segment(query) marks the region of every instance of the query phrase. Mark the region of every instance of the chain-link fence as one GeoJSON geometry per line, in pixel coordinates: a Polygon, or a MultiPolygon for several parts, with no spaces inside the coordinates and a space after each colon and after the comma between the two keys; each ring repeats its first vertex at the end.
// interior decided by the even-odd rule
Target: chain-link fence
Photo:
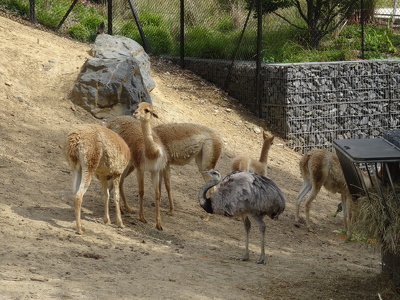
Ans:
{"type": "MultiPolygon", "coordinates": [[[[355,43],[349,43],[348,48],[341,52],[334,60],[342,60],[353,59],[348,55],[356,50],[360,52],[359,58],[363,58],[364,52],[361,19],[366,21],[370,24],[395,25],[400,16],[400,12],[397,8],[398,0],[351,0],[311,1],[317,4],[313,7],[303,1],[301,6],[286,5],[295,1],[279,1],[259,0],[262,5],[262,36],[258,35],[257,0],[167,0],[161,1],[138,0],[0,0],[0,7],[29,18],[33,22],[37,22],[81,41],[94,41],[100,23],[104,22],[106,31],[115,35],[127,36],[141,43],[151,54],[174,56],[184,55],[189,57],[221,59],[256,60],[258,41],[262,40],[261,49],[262,62],[295,62],[299,59],[293,56],[300,48],[313,50],[320,48],[335,47],[348,43],[348,39],[339,36],[348,25],[354,25],[353,31],[361,31],[355,43]],[[324,7],[317,7],[318,2],[324,3],[324,7]]],[[[375,52],[385,52],[381,47],[388,43],[375,40],[371,46],[375,52]]],[[[387,33],[379,34],[383,40],[387,33]]]]}

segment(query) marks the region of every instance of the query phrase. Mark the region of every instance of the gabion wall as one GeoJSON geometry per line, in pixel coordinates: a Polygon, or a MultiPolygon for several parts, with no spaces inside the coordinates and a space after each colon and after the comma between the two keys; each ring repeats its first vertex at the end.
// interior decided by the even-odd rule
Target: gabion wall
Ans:
{"type": "MultiPolygon", "coordinates": [[[[333,150],[332,141],[336,139],[349,138],[371,138],[382,137],[385,130],[400,128],[400,61],[388,60],[371,60],[365,61],[322,63],[275,64],[263,64],[261,76],[262,86],[262,115],[267,121],[269,129],[286,139],[289,146],[298,151],[304,153],[313,148],[321,148],[333,150]]],[[[255,63],[235,63],[230,81],[226,84],[225,79],[230,65],[229,61],[213,61],[194,59],[186,59],[185,64],[186,68],[190,69],[199,75],[223,88],[227,87],[227,91],[257,115],[259,106],[256,102],[255,75],[255,63]]]]}

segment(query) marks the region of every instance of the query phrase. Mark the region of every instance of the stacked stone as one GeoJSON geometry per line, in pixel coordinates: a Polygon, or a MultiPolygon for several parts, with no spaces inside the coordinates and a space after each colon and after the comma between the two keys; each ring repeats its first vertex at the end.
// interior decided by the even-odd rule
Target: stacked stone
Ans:
{"type": "Polygon", "coordinates": [[[399,66],[399,62],[383,61],[378,60],[365,62],[349,62],[269,65],[269,79],[271,83],[265,110],[270,126],[287,138],[290,146],[303,152],[313,148],[331,148],[333,139],[352,138],[372,138],[381,137],[384,129],[399,127],[399,96],[397,90],[399,75],[394,76],[391,72],[400,71],[394,67],[399,66]],[[278,88],[271,82],[280,83],[278,88]],[[277,76],[282,76],[277,81],[277,76]]]}

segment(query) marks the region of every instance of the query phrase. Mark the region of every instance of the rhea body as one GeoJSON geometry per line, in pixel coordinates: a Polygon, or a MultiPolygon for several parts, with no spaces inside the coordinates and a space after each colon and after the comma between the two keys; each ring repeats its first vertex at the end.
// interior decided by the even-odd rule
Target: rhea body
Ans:
{"type": "Polygon", "coordinates": [[[245,261],[249,260],[249,234],[251,227],[251,223],[249,217],[251,217],[257,222],[261,236],[261,252],[260,257],[257,263],[261,264],[265,264],[265,235],[266,225],[263,219],[266,215],[273,219],[277,218],[285,209],[285,198],[281,190],[271,179],[255,173],[244,171],[235,171],[225,176],[221,182],[221,174],[215,169],[203,172],[210,176],[211,180],[201,187],[198,196],[200,205],[207,213],[242,217],[244,222],[245,234],[245,252],[241,260],[245,261]],[[215,186],[220,183],[220,184],[208,198],[207,191],[215,186]]]}

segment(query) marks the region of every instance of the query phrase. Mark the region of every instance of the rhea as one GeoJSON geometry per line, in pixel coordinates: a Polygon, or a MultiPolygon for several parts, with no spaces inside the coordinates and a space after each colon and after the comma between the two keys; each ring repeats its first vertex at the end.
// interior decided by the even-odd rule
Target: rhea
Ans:
{"type": "Polygon", "coordinates": [[[261,253],[257,264],[265,264],[265,250],[264,246],[266,225],[263,219],[266,215],[273,219],[277,218],[285,209],[285,198],[281,190],[271,179],[255,173],[244,171],[235,171],[225,176],[221,182],[221,174],[214,169],[202,172],[210,176],[211,180],[201,187],[198,196],[200,206],[208,213],[213,214],[217,214],[234,217],[242,217],[244,222],[245,234],[245,249],[244,256],[240,259],[244,261],[249,261],[249,234],[251,227],[251,223],[249,217],[252,217],[258,224],[261,237],[261,253]],[[207,199],[207,191],[215,186],[220,183],[219,187],[207,199]]]}

